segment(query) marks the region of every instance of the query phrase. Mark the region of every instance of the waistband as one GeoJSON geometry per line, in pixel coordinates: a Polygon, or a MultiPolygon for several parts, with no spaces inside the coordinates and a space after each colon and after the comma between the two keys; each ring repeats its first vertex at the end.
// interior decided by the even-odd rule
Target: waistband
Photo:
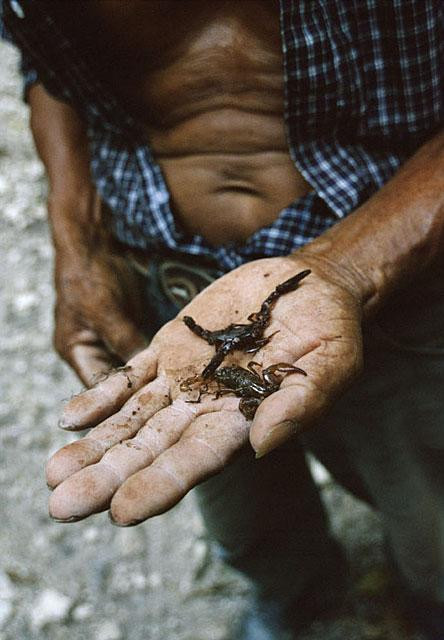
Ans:
{"type": "Polygon", "coordinates": [[[131,248],[125,248],[124,255],[135,270],[149,281],[171,303],[179,310],[189,303],[197,294],[218,278],[222,276],[224,272],[200,257],[174,253],[170,254],[149,253],[131,248]]]}

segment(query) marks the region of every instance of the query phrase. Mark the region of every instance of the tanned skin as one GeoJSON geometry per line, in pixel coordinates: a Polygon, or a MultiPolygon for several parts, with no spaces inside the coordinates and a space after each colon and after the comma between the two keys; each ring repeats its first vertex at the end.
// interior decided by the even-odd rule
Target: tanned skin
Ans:
{"type": "MultiPolygon", "coordinates": [[[[72,430],[94,427],[86,437],[61,449],[50,460],[47,470],[48,484],[54,488],[49,509],[54,518],[68,522],[108,508],[117,525],[135,524],[172,507],[191,487],[221,470],[248,440],[258,455],[264,455],[296,433],[317,423],[336,397],[362,369],[362,322],[408,283],[412,287],[442,264],[444,245],[444,133],[435,134],[378,193],[329,231],[293,255],[252,261],[216,281],[186,307],[181,315],[161,329],[146,349],[129,304],[127,290],[121,287],[122,264],[117,268],[109,258],[110,246],[101,226],[101,204],[90,181],[84,127],[72,109],[52,99],[40,85],[30,91],[34,137],[49,176],[51,220],[56,251],[56,282],[58,298],[57,346],[88,386],[119,356],[123,363],[134,352],[126,367],[72,400],[65,409],[61,425],[72,430]],[[308,376],[287,375],[278,391],[262,401],[251,424],[238,410],[239,399],[229,396],[188,404],[179,382],[200,371],[214,353],[211,347],[188,330],[180,316],[189,314],[210,330],[246,319],[279,283],[307,268],[313,271],[295,292],[282,297],[274,309],[268,333],[278,332],[260,353],[264,368],[281,361],[303,368],[308,376]],[[100,296],[86,295],[84,291],[98,291],[100,296]]],[[[274,219],[285,205],[311,189],[291,162],[285,135],[282,68],[276,3],[254,3],[224,2],[90,2],[83,5],[82,24],[102,25],[103,42],[97,43],[97,56],[121,97],[146,126],[146,135],[168,183],[178,224],[215,242],[241,240],[274,219]],[[103,55],[111,39],[115,46],[109,60],[103,55]]],[[[227,360],[245,366],[249,357],[235,354],[227,360]]]]}

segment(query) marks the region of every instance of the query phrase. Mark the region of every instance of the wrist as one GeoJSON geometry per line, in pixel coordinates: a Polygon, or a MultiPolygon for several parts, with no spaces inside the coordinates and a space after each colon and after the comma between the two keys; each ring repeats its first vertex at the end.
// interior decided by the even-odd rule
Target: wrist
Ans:
{"type": "Polygon", "coordinates": [[[380,276],[375,269],[365,269],[361,261],[355,259],[353,249],[350,245],[350,240],[343,243],[340,233],[326,233],[303,247],[298,253],[311,268],[324,278],[349,293],[361,308],[371,305],[377,296],[380,284],[380,276]]]}
{"type": "Polygon", "coordinates": [[[66,253],[74,253],[78,255],[90,255],[98,243],[97,238],[101,228],[100,211],[100,201],[94,189],[88,188],[83,191],[75,193],[69,190],[62,193],[51,192],[48,198],[48,210],[53,242],[56,250],[66,253]]]}
{"type": "Polygon", "coordinates": [[[418,150],[384,186],[356,210],[302,250],[307,261],[313,261],[330,280],[334,279],[352,292],[362,305],[365,314],[373,312],[394,292],[407,286],[412,286],[437,266],[442,265],[444,250],[444,131],[430,140],[418,150]]]}

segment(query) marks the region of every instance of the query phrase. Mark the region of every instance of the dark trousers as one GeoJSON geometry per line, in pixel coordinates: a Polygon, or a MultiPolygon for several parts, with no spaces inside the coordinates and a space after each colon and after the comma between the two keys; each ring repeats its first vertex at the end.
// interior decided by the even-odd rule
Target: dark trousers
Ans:
{"type": "MultiPolygon", "coordinates": [[[[363,373],[335,404],[320,424],[308,434],[283,446],[258,461],[248,447],[221,473],[195,489],[209,534],[219,545],[226,561],[250,577],[259,590],[282,599],[295,601],[318,573],[331,547],[326,516],[305,459],[304,450],[310,449],[341,484],[369,502],[381,513],[392,558],[407,588],[421,597],[444,603],[444,279],[442,273],[400,295],[365,327],[365,356],[363,373]]],[[[158,279],[158,265],[152,263],[147,283],[150,325],[154,331],[180,308],[163,301],[164,295],[158,279]]]]}

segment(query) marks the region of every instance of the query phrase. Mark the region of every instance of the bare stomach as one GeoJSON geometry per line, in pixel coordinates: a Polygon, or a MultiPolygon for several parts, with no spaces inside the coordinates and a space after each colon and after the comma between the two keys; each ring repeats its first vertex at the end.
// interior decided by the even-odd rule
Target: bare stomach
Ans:
{"type": "Polygon", "coordinates": [[[183,228],[216,244],[244,240],[260,228],[273,222],[282,209],[311,189],[291,161],[285,132],[281,36],[279,26],[279,4],[272,0],[223,0],[151,1],[89,0],[74,4],[78,9],[77,13],[70,8],[68,16],[77,15],[77,37],[86,38],[86,45],[97,53],[95,62],[146,129],[147,140],[164,174],[171,196],[174,215],[183,228]]]}
{"type": "Polygon", "coordinates": [[[157,161],[161,167],[169,189],[174,213],[180,225],[190,233],[201,235],[214,245],[245,240],[257,230],[272,223],[283,209],[293,201],[309,192],[311,188],[296,168],[290,157],[285,135],[283,116],[253,113],[224,108],[198,115],[165,132],[149,132],[150,143],[157,161]]]}

